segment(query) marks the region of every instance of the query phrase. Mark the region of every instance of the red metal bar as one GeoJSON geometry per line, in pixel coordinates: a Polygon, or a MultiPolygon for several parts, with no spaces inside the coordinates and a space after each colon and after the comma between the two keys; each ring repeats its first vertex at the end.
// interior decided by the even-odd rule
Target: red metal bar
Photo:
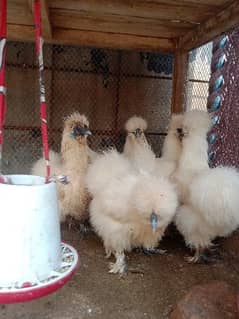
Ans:
{"type": "Polygon", "coordinates": [[[4,122],[6,107],[6,96],[5,75],[5,68],[6,46],[6,28],[7,20],[6,22],[7,16],[7,1],[5,0],[1,0],[0,7],[0,60],[0,171],[1,173],[2,165],[2,154],[3,136],[3,132],[4,122]]]}
{"type": "Polygon", "coordinates": [[[39,74],[40,96],[40,109],[41,123],[41,127],[43,146],[44,156],[46,163],[46,182],[48,182],[50,175],[49,149],[48,143],[47,124],[47,114],[46,110],[47,108],[45,96],[44,72],[43,53],[43,41],[42,34],[41,13],[41,9],[40,0],[34,0],[34,13],[35,31],[36,51],[37,55],[39,64],[39,74]]]}

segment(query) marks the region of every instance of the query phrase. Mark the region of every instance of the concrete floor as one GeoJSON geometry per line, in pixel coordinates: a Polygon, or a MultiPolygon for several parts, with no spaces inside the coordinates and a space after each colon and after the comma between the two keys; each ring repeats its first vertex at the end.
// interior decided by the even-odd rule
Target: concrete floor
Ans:
{"type": "Polygon", "coordinates": [[[236,267],[236,260],[226,252],[223,253],[223,260],[215,265],[190,265],[183,259],[188,253],[180,237],[166,237],[160,246],[168,250],[167,255],[160,255],[148,256],[135,252],[128,254],[128,265],[138,269],[139,273],[130,273],[123,278],[107,273],[108,262],[104,257],[104,252],[102,244],[98,238],[92,233],[83,238],[76,232],[64,230],[61,237],[80,251],[81,267],[71,281],[56,293],[31,302],[26,303],[0,306],[0,319],[81,319],[85,318],[100,319],[164,319],[168,318],[174,305],[193,285],[207,283],[212,280],[224,280],[234,285],[239,285],[239,267],[236,267]]]}

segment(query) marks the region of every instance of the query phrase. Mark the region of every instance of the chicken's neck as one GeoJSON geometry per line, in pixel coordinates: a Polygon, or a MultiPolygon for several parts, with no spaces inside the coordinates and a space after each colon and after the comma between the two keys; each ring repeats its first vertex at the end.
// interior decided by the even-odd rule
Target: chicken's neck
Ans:
{"type": "Polygon", "coordinates": [[[205,135],[203,136],[193,136],[187,137],[183,140],[183,144],[182,151],[179,163],[179,169],[184,170],[188,170],[197,172],[197,171],[208,168],[208,145],[206,136],[205,135]]]}
{"type": "Polygon", "coordinates": [[[179,157],[181,153],[181,147],[182,149],[181,143],[175,135],[171,133],[169,133],[166,137],[164,143],[162,151],[162,158],[166,159],[164,160],[174,161],[178,161],[179,157]]]}
{"type": "Polygon", "coordinates": [[[87,144],[85,143],[80,143],[74,139],[70,139],[68,138],[62,140],[61,151],[62,157],[65,165],[67,169],[71,169],[75,171],[84,170],[88,166],[89,160],[87,149],[87,144]]]}

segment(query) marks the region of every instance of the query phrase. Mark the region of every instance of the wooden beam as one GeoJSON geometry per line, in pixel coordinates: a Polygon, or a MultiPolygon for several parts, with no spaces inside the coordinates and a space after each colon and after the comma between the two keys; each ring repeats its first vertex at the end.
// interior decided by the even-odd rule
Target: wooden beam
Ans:
{"type": "MultiPolygon", "coordinates": [[[[42,33],[44,40],[51,39],[52,37],[52,28],[50,20],[49,10],[48,5],[48,0],[40,0],[41,5],[41,9],[42,27],[42,33]]],[[[33,0],[28,0],[29,6],[32,13],[33,13],[33,0]]]]}
{"type": "Polygon", "coordinates": [[[7,15],[7,23],[30,25],[33,25],[34,23],[34,19],[30,5],[30,0],[20,1],[15,1],[9,0],[8,2],[7,15]]]}
{"type": "MultiPolygon", "coordinates": [[[[53,35],[51,39],[46,39],[46,42],[51,43],[68,44],[72,44],[85,46],[98,47],[121,49],[146,50],[153,51],[166,52],[170,53],[175,52],[176,46],[176,41],[173,39],[167,39],[155,37],[136,36],[136,35],[119,34],[107,32],[84,31],[80,30],[70,30],[57,28],[53,30],[53,35]]],[[[8,39],[12,40],[27,41],[34,41],[34,30],[33,26],[29,26],[8,24],[8,39]]]]}
{"type": "Polygon", "coordinates": [[[173,81],[172,105],[171,109],[172,113],[180,113],[184,111],[184,107],[186,90],[186,83],[188,68],[188,52],[180,50],[177,50],[175,56],[174,62],[173,81]]]}
{"type": "Polygon", "coordinates": [[[178,22],[140,17],[132,17],[120,15],[95,13],[84,11],[75,11],[63,9],[51,10],[51,21],[54,28],[77,29],[91,31],[109,32],[115,33],[154,37],[175,38],[186,33],[186,32],[192,28],[192,24],[183,22],[178,22]]]}
{"type": "Polygon", "coordinates": [[[179,43],[179,49],[181,49],[189,51],[206,43],[214,39],[218,36],[234,28],[239,25],[239,1],[235,0],[226,8],[213,16],[200,25],[195,28],[194,30],[190,31],[180,38],[179,43]]]}
{"type": "Polygon", "coordinates": [[[15,24],[7,24],[7,36],[8,40],[17,41],[34,41],[35,39],[35,33],[34,26],[21,25],[15,24]]]}
{"type": "Polygon", "coordinates": [[[53,12],[56,9],[66,9],[76,11],[82,11],[100,14],[109,14],[132,17],[143,17],[151,19],[155,19],[176,20],[193,24],[201,22],[207,18],[211,17],[213,13],[218,11],[222,2],[217,0],[209,1],[203,4],[199,1],[194,1],[162,0],[147,1],[143,0],[113,0],[79,0],[50,0],[50,8],[53,12]],[[211,5],[213,1],[215,5],[211,5]]]}
{"type": "Polygon", "coordinates": [[[51,39],[52,37],[52,29],[49,12],[48,5],[48,0],[41,0],[42,22],[42,30],[44,39],[51,39]]]}
{"type": "Polygon", "coordinates": [[[155,37],[150,37],[122,34],[106,32],[85,31],[79,30],[73,30],[59,29],[55,28],[53,35],[53,39],[57,41],[57,42],[66,43],[78,44],[86,46],[91,46],[118,49],[148,50],[168,52],[174,52],[176,48],[176,41],[173,39],[167,39],[155,37]]]}

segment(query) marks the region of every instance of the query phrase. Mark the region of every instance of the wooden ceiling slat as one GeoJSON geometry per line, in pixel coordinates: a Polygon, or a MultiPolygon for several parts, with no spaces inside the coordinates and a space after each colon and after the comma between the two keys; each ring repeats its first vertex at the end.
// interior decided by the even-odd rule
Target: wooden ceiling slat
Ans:
{"type": "Polygon", "coordinates": [[[166,21],[161,21],[156,19],[148,21],[148,19],[143,18],[129,17],[114,15],[108,15],[94,14],[86,12],[77,12],[65,10],[56,10],[51,13],[51,17],[52,25],[57,28],[74,29],[78,29],[83,30],[107,32],[145,36],[169,38],[174,38],[179,36],[183,34],[193,26],[187,23],[181,23],[166,21]]]}
{"type": "MultiPolygon", "coordinates": [[[[41,10],[42,28],[42,33],[44,38],[47,39],[51,39],[52,37],[52,28],[49,15],[48,0],[40,0],[41,4],[41,10]]],[[[33,0],[28,0],[29,7],[32,14],[33,16],[33,0]]],[[[23,24],[25,24],[24,22],[23,24]]]]}
{"type": "Polygon", "coordinates": [[[202,5],[195,3],[190,3],[178,1],[144,1],[140,0],[130,1],[114,0],[116,1],[104,0],[83,0],[79,1],[71,0],[50,0],[50,7],[53,11],[56,8],[63,9],[92,12],[99,14],[111,14],[135,17],[144,17],[150,19],[180,20],[183,22],[198,23],[203,21],[215,13],[215,11],[220,9],[220,6],[202,5]]]}
{"type": "Polygon", "coordinates": [[[34,19],[27,0],[16,1],[8,0],[7,15],[7,22],[9,23],[22,24],[29,25],[33,25],[34,23],[34,19]]]}
{"type": "MultiPolygon", "coordinates": [[[[171,52],[177,48],[181,50],[190,50],[206,42],[236,26],[239,25],[239,0],[115,0],[41,0],[42,6],[43,36],[47,41],[77,44],[89,46],[95,46],[152,50],[159,50],[171,52]]],[[[29,2],[34,0],[8,0],[8,25],[10,32],[9,38],[23,40],[33,40],[33,18],[29,2]]]]}
{"type": "Polygon", "coordinates": [[[239,0],[234,0],[228,7],[217,14],[203,23],[193,30],[185,34],[179,41],[179,48],[183,49],[188,51],[200,46],[212,40],[221,34],[226,32],[234,28],[239,25],[239,0]]]}

